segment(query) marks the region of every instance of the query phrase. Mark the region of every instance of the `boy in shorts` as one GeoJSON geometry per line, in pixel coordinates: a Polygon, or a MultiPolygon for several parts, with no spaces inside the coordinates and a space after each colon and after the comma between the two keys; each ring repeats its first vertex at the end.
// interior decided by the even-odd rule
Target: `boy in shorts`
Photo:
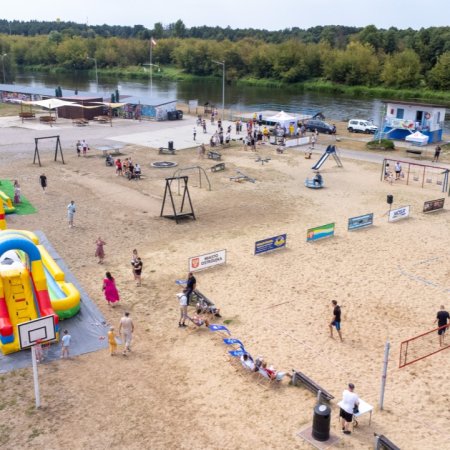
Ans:
{"type": "Polygon", "coordinates": [[[332,320],[329,325],[330,331],[330,337],[334,339],[333,332],[333,327],[335,327],[338,334],[341,342],[343,341],[341,331],[341,309],[336,300],[332,300],[333,312],[333,316],[332,320]]]}

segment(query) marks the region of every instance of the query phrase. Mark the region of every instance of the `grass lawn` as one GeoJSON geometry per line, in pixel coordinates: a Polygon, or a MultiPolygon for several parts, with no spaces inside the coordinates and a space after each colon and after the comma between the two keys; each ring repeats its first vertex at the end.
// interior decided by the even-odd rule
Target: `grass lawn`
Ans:
{"type": "MultiPolygon", "coordinates": [[[[14,204],[15,209],[15,213],[19,215],[25,215],[32,214],[37,212],[36,208],[21,194],[21,203],[17,204],[14,204]]],[[[12,182],[8,180],[0,180],[0,190],[1,190],[12,199],[14,198],[14,187],[12,182]]]]}

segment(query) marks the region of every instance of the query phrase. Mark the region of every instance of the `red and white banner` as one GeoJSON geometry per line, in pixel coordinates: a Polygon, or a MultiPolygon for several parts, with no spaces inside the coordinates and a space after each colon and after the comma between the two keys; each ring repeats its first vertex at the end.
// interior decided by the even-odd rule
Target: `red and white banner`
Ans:
{"type": "Polygon", "coordinates": [[[152,37],[151,40],[151,44],[152,46],[156,46],[157,44],[157,43],[152,37]]]}
{"type": "Polygon", "coordinates": [[[222,250],[202,255],[189,258],[188,265],[189,266],[188,271],[191,272],[195,272],[226,263],[226,250],[222,250]]]}

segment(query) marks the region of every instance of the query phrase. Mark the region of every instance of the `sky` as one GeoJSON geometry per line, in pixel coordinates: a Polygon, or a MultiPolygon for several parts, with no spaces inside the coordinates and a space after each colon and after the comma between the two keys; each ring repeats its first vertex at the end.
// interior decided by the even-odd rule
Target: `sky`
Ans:
{"type": "Polygon", "coordinates": [[[250,28],[274,30],[296,27],[304,29],[319,25],[333,25],[364,26],[373,24],[379,28],[388,28],[392,26],[402,29],[408,28],[419,29],[423,27],[450,25],[450,0],[322,0],[284,0],[280,3],[270,0],[168,0],[164,1],[146,0],[58,0],[1,0],[0,19],[30,21],[28,20],[51,21],[58,19],[93,25],[141,25],[151,29],[156,21],[167,25],[181,19],[187,27],[200,26],[204,25],[237,28],[250,28]]]}

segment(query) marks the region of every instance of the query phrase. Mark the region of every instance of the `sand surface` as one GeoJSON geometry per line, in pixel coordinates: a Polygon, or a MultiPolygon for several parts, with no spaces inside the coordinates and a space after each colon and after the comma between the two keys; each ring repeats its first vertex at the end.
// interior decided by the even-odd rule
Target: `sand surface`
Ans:
{"type": "MultiPolygon", "coordinates": [[[[190,173],[190,192],[197,220],[179,224],[159,217],[165,177],[173,174],[174,169],[151,169],[148,164],[160,158],[156,150],[128,144],[122,152],[141,164],[145,178],[137,182],[118,177],[97,153],[78,159],[74,153],[75,131],[70,128],[58,130],[64,136],[66,165],[52,161],[51,149],[43,150],[43,168],[31,164],[33,130],[16,130],[18,146],[14,147],[14,135],[8,134],[9,149],[3,146],[0,156],[1,178],[19,179],[23,194],[39,209],[36,215],[8,217],[8,228],[42,230],[111,324],[116,325],[125,310],[130,311],[136,327],[133,351],[128,357],[111,357],[106,350],[39,366],[43,409],[34,410],[31,368],[0,376],[0,447],[5,449],[28,448],[63,449],[183,449],[312,448],[296,434],[311,423],[316,397],[304,388],[291,386],[286,382],[274,388],[258,384],[257,379],[232,365],[220,337],[204,329],[178,329],[177,279],[186,279],[188,257],[226,248],[227,264],[197,274],[198,288],[219,306],[233,336],[242,340],[250,353],[263,356],[278,369],[299,369],[333,394],[331,430],[341,438],[336,448],[372,449],[374,432],[384,434],[403,449],[450,449],[450,353],[449,349],[403,369],[398,369],[400,341],[432,329],[440,304],[450,307],[448,249],[450,245],[450,217],[448,210],[426,215],[421,212],[424,201],[442,197],[440,190],[380,182],[380,164],[344,159],[343,169],[328,160],[322,169],[326,189],[306,190],[302,181],[311,174],[311,162],[295,149],[278,156],[273,147],[261,146],[257,152],[272,159],[266,164],[256,163],[254,155],[237,147],[223,150],[227,171],[210,174],[211,160],[199,159],[195,148],[164,158],[178,161],[178,167],[199,165],[207,170],[213,190],[208,191],[195,173],[190,173]],[[356,393],[375,407],[371,424],[365,415],[351,437],[340,434],[337,403],[349,381],[356,385],[356,393]],[[115,309],[108,308],[100,289],[105,270],[114,273],[122,299],[115,309]],[[287,248],[276,253],[253,256],[255,241],[287,232],[287,248]],[[343,310],[343,343],[329,338],[330,300],[337,299],[343,310]],[[384,348],[388,338],[391,344],[384,412],[377,409],[384,348]],[[335,221],[336,237],[314,243],[306,243],[306,229],[335,221]],[[394,206],[411,205],[411,218],[388,224],[386,194],[394,194],[394,206]],[[129,264],[132,248],[137,248],[144,261],[142,288],[134,285],[129,264]],[[347,218],[371,212],[375,213],[375,225],[369,229],[347,232],[347,218]],[[96,263],[94,242],[99,235],[107,241],[105,266],[96,263]],[[67,227],[66,206],[73,199],[78,207],[73,230],[67,227]],[[255,184],[228,181],[237,168],[257,180],[255,184]],[[38,177],[44,170],[50,183],[46,196],[39,190],[38,177]]],[[[118,135],[131,134],[129,129],[113,131],[118,135]]]]}

